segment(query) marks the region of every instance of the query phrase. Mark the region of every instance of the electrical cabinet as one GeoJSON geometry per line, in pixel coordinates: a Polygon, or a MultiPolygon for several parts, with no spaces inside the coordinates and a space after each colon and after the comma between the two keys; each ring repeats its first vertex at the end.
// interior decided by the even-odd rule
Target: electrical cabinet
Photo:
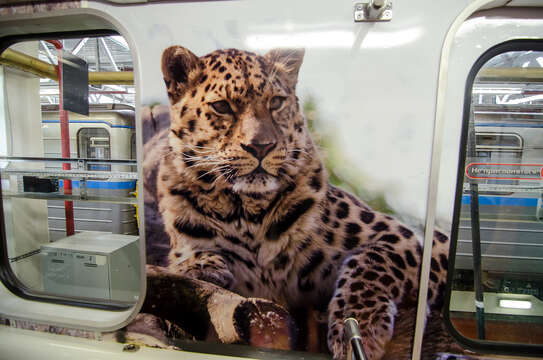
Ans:
{"type": "Polygon", "coordinates": [[[96,232],[82,232],[75,235],[60,239],[52,243],[41,246],[41,261],[44,289],[48,293],[60,295],[128,302],[134,302],[139,298],[140,273],[138,236],[96,232]]]}

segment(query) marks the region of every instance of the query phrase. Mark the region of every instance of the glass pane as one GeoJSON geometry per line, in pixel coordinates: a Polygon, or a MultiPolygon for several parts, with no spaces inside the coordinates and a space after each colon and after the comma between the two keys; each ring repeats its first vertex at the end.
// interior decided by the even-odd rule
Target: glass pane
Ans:
{"type": "Polygon", "coordinates": [[[472,339],[539,344],[543,343],[543,156],[543,52],[531,51],[510,51],[492,58],[479,71],[472,89],[471,111],[468,128],[465,164],[453,284],[450,307],[451,322],[461,334],[472,339]]]}
{"type": "MultiPolygon", "coordinates": [[[[4,131],[0,134],[7,145],[1,156],[0,171],[2,189],[3,223],[6,235],[7,260],[15,277],[31,295],[59,297],[96,303],[129,305],[138,300],[140,293],[140,260],[135,191],[137,178],[135,152],[132,140],[135,134],[134,87],[121,82],[115,74],[133,68],[129,50],[125,45],[112,37],[65,39],[57,42],[35,41],[14,44],[3,53],[4,65],[1,69],[2,94],[6,100],[4,111],[0,116],[4,131]],[[56,67],[68,53],[86,61],[89,69],[89,84],[82,83],[89,93],[89,115],[64,110],[61,102],[67,95],[61,96],[56,67]],[[109,72],[110,79],[95,81],[95,72],[109,72]],[[59,43],[63,50],[58,50],[59,43]]],[[[71,79],[65,75],[62,84],[69,84],[71,79]]]]}
{"type": "MultiPolygon", "coordinates": [[[[99,128],[85,128],[78,131],[78,149],[79,157],[94,159],[110,159],[110,137],[107,130],[99,128]]],[[[94,165],[88,166],[88,170],[100,170],[107,171],[111,170],[110,165],[94,165]]]]}

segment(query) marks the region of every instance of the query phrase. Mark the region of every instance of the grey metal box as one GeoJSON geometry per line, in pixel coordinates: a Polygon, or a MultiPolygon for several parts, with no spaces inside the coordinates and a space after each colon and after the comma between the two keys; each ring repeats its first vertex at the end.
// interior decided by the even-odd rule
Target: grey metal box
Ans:
{"type": "Polygon", "coordinates": [[[60,239],[52,243],[41,246],[41,262],[44,290],[48,293],[73,297],[101,299],[128,302],[136,302],[139,296],[140,280],[140,258],[137,236],[106,233],[102,232],[82,232],[72,236],[60,239]]]}

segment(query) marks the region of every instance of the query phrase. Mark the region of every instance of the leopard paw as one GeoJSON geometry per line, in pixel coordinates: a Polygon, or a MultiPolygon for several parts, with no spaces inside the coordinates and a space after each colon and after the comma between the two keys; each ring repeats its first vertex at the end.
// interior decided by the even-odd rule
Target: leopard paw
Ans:
{"type": "Polygon", "coordinates": [[[182,274],[188,277],[204,281],[209,282],[216,285],[226,289],[231,289],[234,283],[234,277],[232,273],[227,269],[218,269],[210,271],[204,268],[192,268],[182,272],[182,274]]]}
{"type": "Polygon", "coordinates": [[[333,360],[342,360],[346,359],[346,355],[347,347],[344,341],[344,327],[342,321],[338,321],[329,325],[328,332],[327,340],[329,349],[333,356],[333,360]]]}
{"type": "Polygon", "coordinates": [[[226,289],[230,289],[234,286],[235,280],[224,259],[219,255],[214,253],[200,252],[196,252],[193,257],[178,263],[170,263],[169,267],[171,271],[174,271],[191,278],[209,282],[226,289]]]}

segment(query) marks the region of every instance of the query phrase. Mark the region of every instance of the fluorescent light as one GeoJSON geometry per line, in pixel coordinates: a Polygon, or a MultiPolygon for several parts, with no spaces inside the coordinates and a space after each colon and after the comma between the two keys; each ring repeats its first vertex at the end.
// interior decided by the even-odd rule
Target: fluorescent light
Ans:
{"type": "Polygon", "coordinates": [[[364,37],[362,41],[361,48],[365,49],[368,48],[390,48],[404,45],[413,42],[422,36],[423,32],[421,27],[412,27],[414,28],[409,28],[398,31],[378,32],[374,31],[370,32],[364,37]]]}
{"type": "Polygon", "coordinates": [[[337,30],[329,31],[315,31],[286,33],[280,34],[275,33],[265,34],[258,34],[247,36],[246,43],[248,47],[254,49],[269,49],[279,47],[331,48],[351,48],[355,40],[355,36],[351,31],[337,30]]]}
{"type": "Polygon", "coordinates": [[[482,88],[474,87],[472,93],[475,94],[522,94],[522,90],[518,88],[482,88]]]}
{"type": "Polygon", "coordinates": [[[531,301],[523,300],[500,299],[499,299],[499,306],[504,308],[521,309],[531,309],[532,305],[531,301]]]}
{"type": "Polygon", "coordinates": [[[521,104],[533,101],[542,100],[543,100],[543,95],[533,95],[535,96],[530,96],[518,99],[516,99],[508,100],[507,102],[503,102],[503,104],[512,105],[521,104]]]}
{"type": "Polygon", "coordinates": [[[287,23],[285,26],[288,32],[280,33],[270,33],[252,34],[246,38],[246,45],[252,49],[262,49],[298,47],[311,48],[352,48],[356,43],[357,38],[360,36],[361,44],[361,48],[387,48],[404,45],[414,41],[420,37],[423,33],[422,28],[416,27],[394,31],[383,32],[371,31],[363,36],[357,34],[351,30],[340,30],[342,29],[324,31],[320,30],[294,31],[293,25],[287,23]]]}

